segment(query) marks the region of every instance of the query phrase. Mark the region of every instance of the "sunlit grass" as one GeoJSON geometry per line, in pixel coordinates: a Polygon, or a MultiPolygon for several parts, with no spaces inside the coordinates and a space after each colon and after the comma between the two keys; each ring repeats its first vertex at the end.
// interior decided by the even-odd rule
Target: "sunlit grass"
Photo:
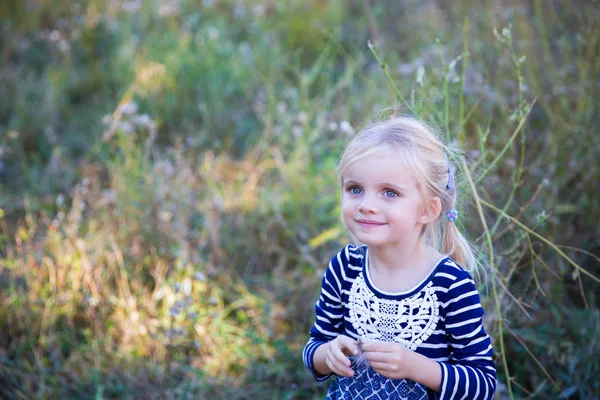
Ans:
{"type": "Polygon", "coordinates": [[[326,386],[315,383],[301,364],[301,349],[307,339],[320,279],[330,257],[347,239],[341,226],[335,163],[347,139],[379,110],[399,102],[398,112],[412,112],[433,123],[448,140],[465,150],[456,160],[462,166],[462,225],[479,247],[484,273],[479,282],[487,313],[485,323],[494,338],[502,396],[584,398],[598,397],[598,330],[597,193],[599,148],[593,140],[598,112],[595,97],[599,68],[593,56],[600,34],[588,15],[558,3],[548,7],[536,0],[530,8],[500,6],[489,0],[481,10],[458,2],[443,6],[409,4],[402,14],[390,4],[293,2],[278,6],[262,2],[130,2],[11,2],[11,26],[3,18],[0,91],[14,102],[0,102],[0,394],[8,398],[322,398],[326,386]]]}

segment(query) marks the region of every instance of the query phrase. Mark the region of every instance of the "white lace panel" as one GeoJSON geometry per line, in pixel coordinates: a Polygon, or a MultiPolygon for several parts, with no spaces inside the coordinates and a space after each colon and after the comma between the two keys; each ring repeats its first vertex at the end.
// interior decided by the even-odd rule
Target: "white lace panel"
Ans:
{"type": "Polygon", "coordinates": [[[359,335],[370,339],[400,343],[412,350],[416,350],[419,345],[428,339],[435,329],[439,318],[439,304],[431,281],[417,293],[410,297],[401,299],[387,299],[377,297],[367,285],[361,272],[355,280],[351,288],[349,298],[349,314],[351,322],[359,335]]]}

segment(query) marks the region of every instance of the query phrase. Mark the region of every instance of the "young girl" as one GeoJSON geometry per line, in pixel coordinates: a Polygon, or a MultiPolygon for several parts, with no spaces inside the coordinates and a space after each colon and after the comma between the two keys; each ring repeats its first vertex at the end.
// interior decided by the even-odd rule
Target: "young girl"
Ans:
{"type": "Polygon", "coordinates": [[[303,353],[304,363],[318,381],[333,376],[327,399],[493,399],[496,385],[496,374],[491,341],[482,324],[483,312],[477,290],[468,271],[474,267],[475,259],[470,246],[454,225],[459,213],[455,210],[456,192],[452,171],[442,143],[425,125],[412,118],[400,117],[366,127],[352,140],[341,157],[338,168],[342,189],[342,207],[343,221],[353,237],[362,246],[348,245],[332,259],[323,277],[320,297],[316,304],[316,320],[303,353]]]}

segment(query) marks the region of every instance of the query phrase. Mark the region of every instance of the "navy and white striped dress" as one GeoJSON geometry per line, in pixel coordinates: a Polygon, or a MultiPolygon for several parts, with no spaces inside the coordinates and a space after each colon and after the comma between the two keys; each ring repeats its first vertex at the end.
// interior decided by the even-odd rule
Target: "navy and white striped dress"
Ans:
{"type": "Polygon", "coordinates": [[[496,373],[491,343],[482,323],[483,310],[476,288],[470,275],[449,257],[443,257],[427,277],[408,291],[397,293],[385,292],[375,287],[370,278],[367,266],[367,247],[348,245],[332,259],[323,277],[321,295],[316,304],[316,321],[310,332],[310,338],[303,351],[303,362],[317,380],[326,380],[330,375],[319,375],[313,368],[313,356],[316,348],[342,334],[355,339],[361,338],[400,343],[410,349],[440,363],[442,373],[441,392],[436,393],[421,384],[405,379],[388,379],[363,364],[351,363],[355,373],[353,377],[334,376],[327,395],[327,399],[397,399],[401,400],[430,399],[465,399],[472,400],[493,398],[496,386],[496,373]]]}

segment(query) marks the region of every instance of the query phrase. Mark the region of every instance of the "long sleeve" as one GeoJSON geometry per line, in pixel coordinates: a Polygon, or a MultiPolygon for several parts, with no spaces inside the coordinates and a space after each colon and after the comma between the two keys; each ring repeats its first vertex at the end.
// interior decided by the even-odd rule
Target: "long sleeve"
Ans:
{"type": "Polygon", "coordinates": [[[331,374],[327,375],[320,375],[315,371],[313,363],[313,357],[316,350],[319,346],[332,340],[343,332],[344,310],[342,300],[342,284],[344,276],[343,268],[348,259],[348,247],[346,247],[331,260],[323,276],[320,296],[315,306],[316,321],[310,332],[310,338],[303,351],[303,360],[306,367],[318,381],[326,380],[331,374]]]}
{"type": "Polygon", "coordinates": [[[479,295],[469,273],[463,272],[448,289],[446,301],[443,305],[445,312],[445,328],[451,352],[449,362],[440,362],[442,369],[442,378],[440,400],[464,400],[482,400],[493,399],[496,386],[496,371],[494,362],[492,358],[493,354],[490,338],[483,327],[482,318],[484,311],[480,303],[479,295]]]}

